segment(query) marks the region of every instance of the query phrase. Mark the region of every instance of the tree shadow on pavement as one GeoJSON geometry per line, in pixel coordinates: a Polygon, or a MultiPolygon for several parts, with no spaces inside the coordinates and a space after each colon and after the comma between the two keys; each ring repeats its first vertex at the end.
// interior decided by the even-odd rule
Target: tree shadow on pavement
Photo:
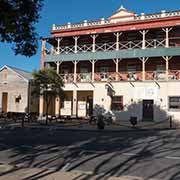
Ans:
{"type": "Polygon", "coordinates": [[[30,129],[26,128],[22,129],[5,129],[0,130],[0,157],[1,161],[5,162],[15,167],[19,167],[0,174],[0,177],[7,177],[15,173],[24,168],[36,168],[40,170],[28,176],[21,178],[24,180],[35,180],[49,176],[62,171],[70,172],[76,170],[83,171],[81,172],[91,171],[90,175],[85,173],[74,178],[74,180],[90,179],[97,175],[97,179],[107,179],[111,176],[122,176],[126,175],[142,177],[146,180],[153,178],[157,178],[165,180],[180,180],[180,160],[176,159],[173,160],[173,157],[180,157],[180,142],[179,144],[180,132],[172,130],[168,131],[129,131],[125,132],[97,131],[81,131],[59,130],[37,129],[30,129]]]}

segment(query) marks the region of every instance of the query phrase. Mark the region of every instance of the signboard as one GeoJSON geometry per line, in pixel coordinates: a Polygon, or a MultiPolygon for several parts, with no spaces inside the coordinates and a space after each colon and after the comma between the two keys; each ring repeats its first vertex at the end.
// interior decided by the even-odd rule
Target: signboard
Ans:
{"type": "Polygon", "coordinates": [[[86,104],[79,104],[79,109],[82,110],[86,110],[86,104]]]}
{"type": "Polygon", "coordinates": [[[64,109],[71,109],[71,101],[64,101],[64,109]]]}
{"type": "Polygon", "coordinates": [[[158,98],[159,93],[159,89],[155,87],[138,87],[136,88],[135,97],[137,99],[154,99],[158,98]]]}

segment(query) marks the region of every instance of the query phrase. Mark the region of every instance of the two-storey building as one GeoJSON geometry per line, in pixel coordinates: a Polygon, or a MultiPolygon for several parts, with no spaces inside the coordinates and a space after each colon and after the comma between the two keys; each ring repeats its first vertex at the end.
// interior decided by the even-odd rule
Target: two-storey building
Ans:
{"type": "MultiPolygon", "coordinates": [[[[107,19],[103,19],[96,21],[85,21],[75,24],[68,23],[65,25],[52,25],[51,37],[42,39],[41,64],[41,68],[55,68],[66,84],[64,88],[66,96],[62,102],[58,97],[53,100],[51,113],[58,115],[70,115],[87,116],[99,111],[113,115],[114,119],[119,120],[128,120],[130,116],[137,116],[139,120],[152,120],[157,121],[166,119],[169,115],[173,115],[176,120],[180,120],[180,11],[163,11],[153,14],[143,14],[138,15],[121,7],[119,10],[107,19]]],[[[40,115],[44,110],[44,101],[42,96],[40,99],[40,115]]]]}

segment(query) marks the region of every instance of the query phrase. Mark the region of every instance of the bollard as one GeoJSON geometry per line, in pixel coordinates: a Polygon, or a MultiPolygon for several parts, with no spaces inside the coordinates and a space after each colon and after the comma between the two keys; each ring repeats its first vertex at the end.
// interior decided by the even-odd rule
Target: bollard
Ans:
{"type": "Polygon", "coordinates": [[[172,127],[172,116],[170,114],[169,119],[169,123],[171,129],[172,127]]]}
{"type": "Polygon", "coordinates": [[[130,122],[134,128],[137,124],[137,117],[133,116],[130,117],[130,122]]]}

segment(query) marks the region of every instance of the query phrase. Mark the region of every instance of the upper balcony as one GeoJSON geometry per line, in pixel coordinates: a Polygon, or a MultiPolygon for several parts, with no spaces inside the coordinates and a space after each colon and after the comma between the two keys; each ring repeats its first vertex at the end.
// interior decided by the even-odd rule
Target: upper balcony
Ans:
{"type": "MultiPolygon", "coordinates": [[[[45,48],[44,55],[45,53],[45,59],[44,57],[45,62],[68,61],[78,60],[79,61],[97,59],[99,60],[104,59],[114,59],[118,58],[123,59],[131,58],[148,57],[171,56],[176,56],[180,54],[180,36],[175,36],[177,37],[172,37],[167,39],[165,38],[157,38],[141,40],[118,41],[116,42],[113,41],[109,42],[99,42],[89,43],[81,44],[83,43],[78,44],[78,41],[76,41],[76,45],[64,45],[57,47],[58,46],[53,46],[49,48],[45,48]]],[[[92,36],[95,37],[97,36],[92,36]]]]}
{"type": "Polygon", "coordinates": [[[84,22],[76,25],[70,24],[66,26],[53,26],[53,30],[51,31],[52,37],[50,38],[42,38],[42,65],[44,62],[71,61],[99,60],[110,59],[125,59],[132,58],[151,57],[174,56],[178,56],[180,51],[180,11],[168,12],[163,11],[159,13],[146,15],[142,13],[139,17],[134,13],[126,10],[125,8],[121,7],[118,11],[107,19],[101,19],[101,21],[95,22],[84,22]],[[103,26],[109,24],[111,26],[103,26]],[[47,47],[46,42],[48,42],[47,47]]]}
{"type": "Polygon", "coordinates": [[[92,73],[77,73],[75,76],[74,73],[62,74],[60,74],[61,77],[65,83],[83,83],[102,82],[132,82],[151,81],[180,81],[180,70],[170,70],[168,71],[147,71],[144,73],[145,75],[145,79],[143,80],[143,73],[142,71],[130,72],[126,71],[116,72],[98,72],[94,73],[94,77],[93,78],[92,73]]]}
{"type": "MultiPolygon", "coordinates": [[[[60,55],[75,54],[79,53],[96,52],[102,52],[113,51],[117,51],[117,45],[119,51],[121,50],[125,50],[142,49],[143,42],[141,41],[143,40],[132,40],[128,41],[124,41],[118,42],[119,43],[114,42],[96,43],[93,47],[93,44],[86,44],[78,45],[75,47],[74,45],[70,46],[52,47],[50,49],[46,49],[46,55],[55,55],[62,54],[60,55]]],[[[149,39],[145,40],[145,48],[165,48],[166,46],[166,39],[162,38],[157,38],[159,39],[149,39]]],[[[180,37],[174,37],[169,39],[169,47],[179,47],[180,45],[180,37]]]]}
{"type": "Polygon", "coordinates": [[[42,47],[41,58],[42,68],[49,66],[57,69],[57,73],[61,75],[62,79],[67,83],[98,82],[106,82],[111,81],[115,82],[122,81],[159,81],[180,80],[180,63],[177,67],[178,58],[180,57],[180,11],[176,11],[170,12],[162,11],[159,13],[146,15],[142,14],[138,16],[134,13],[126,10],[125,8],[121,7],[118,11],[107,19],[102,19],[99,21],[91,22],[85,21],[82,23],[74,24],[68,23],[67,25],[59,26],[53,25],[53,28],[51,32],[52,38],[42,38],[42,47]],[[160,64],[153,65],[153,63],[148,65],[152,58],[155,62],[160,64]],[[172,58],[177,60],[175,61],[168,61],[172,58]],[[125,63],[132,62],[130,65],[125,63]],[[173,66],[169,64],[176,64],[173,66]]]}
{"type": "Polygon", "coordinates": [[[61,77],[65,83],[83,83],[106,82],[126,82],[155,81],[180,81],[180,56],[175,57],[169,56],[163,57],[139,58],[123,59],[119,59],[99,60],[83,61],[61,62],[56,63],[52,62],[47,63],[48,67],[54,68],[61,77]]]}

